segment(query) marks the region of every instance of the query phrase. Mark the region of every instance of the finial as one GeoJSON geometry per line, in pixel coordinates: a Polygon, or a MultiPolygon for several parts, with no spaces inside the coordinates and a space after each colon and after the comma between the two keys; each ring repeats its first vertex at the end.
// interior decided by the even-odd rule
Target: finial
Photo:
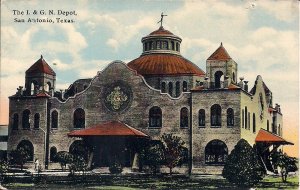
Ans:
{"type": "Polygon", "coordinates": [[[43,56],[41,54],[41,59],[43,59],[43,56]]]}
{"type": "Polygon", "coordinates": [[[223,46],[222,42],[221,41],[221,46],[223,46]]]}
{"type": "Polygon", "coordinates": [[[164,16],[168,16],[169,15],[164,15],[162,11],[161,16],[161,17],[160,21],[157,22],[162,24],[161,25],[160,27],[162,27],[163,22],[163,18],[164,16]]]}

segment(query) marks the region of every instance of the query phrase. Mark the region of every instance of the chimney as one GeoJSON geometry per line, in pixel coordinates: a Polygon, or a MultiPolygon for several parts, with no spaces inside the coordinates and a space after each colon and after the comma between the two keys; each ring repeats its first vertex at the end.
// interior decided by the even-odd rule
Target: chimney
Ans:
{"type": "Polygon", "coordinates": [[[244,77],[241,77],[239,78],[240,80],[238,84],[238,86],[242,88],[243,90],[243,83],[244,77]]]}
{"type": "Polygon", "coordinates": [[[205,77],[205,81],[204,81],[203,85],[205,89],[208,89],[209,87],[208,77],[205,77]]]}
{"type": "Polygon", "coordinates": [[[227,80],[230,78],[226,75],[224,78],[224,88],[228,88],[229,84],[230,84],[230,80],[227,80]]]}
{"type": "Polygon", "coordinates": [[[248,92],[248,81],[244,81],[244,90],[248,92]]]}

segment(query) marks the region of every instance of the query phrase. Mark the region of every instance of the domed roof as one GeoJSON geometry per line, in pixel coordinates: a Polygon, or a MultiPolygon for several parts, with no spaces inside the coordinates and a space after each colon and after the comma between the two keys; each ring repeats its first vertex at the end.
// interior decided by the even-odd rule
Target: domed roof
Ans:
{"type": "Polygon", "coordinates": [[[169,54],[161,54],[155,53],[157,54],[149,54],[143,55],[127,64],[130,68],[136,70],[139,74],[144,75],[196,75],[200,76],[205,75],[204,70],[203,72],[200,68],[190,61],[179,55],[169,54]]]}
{"type": "Polygon", "coordinates": [[[164,29],[162,25],[160,28],[150,33],[149,35],[175,35],[173,33],[169,31],[164,29]]]}

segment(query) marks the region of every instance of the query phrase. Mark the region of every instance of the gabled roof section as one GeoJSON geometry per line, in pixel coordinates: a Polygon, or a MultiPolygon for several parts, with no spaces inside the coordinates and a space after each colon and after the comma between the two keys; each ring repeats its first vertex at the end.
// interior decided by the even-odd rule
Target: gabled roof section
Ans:
{"type": "Polygon", "coordinates": [[[41,58],[32,65],[26,72],[26,74],[41,73],[43,73],[51,75],[56,76],[56,74],[53,70],[47,63],[43,58],[42,54],[41,57],[41,58]]]}
{"type": "Polygon", "coordinates": [[[142,137],[149,138],[149,136],[138,130],[130,126],[119,121],[108,121],[108,122],[95,125],[90,127],[86,129],[79,130],[75,130],[69,133],[68,134],[69,137],[74,137],[93,136],[129,136],[142,137]]]}
{"type": "Polygon", "coordinates": [[[260,130],[257,135],[255,141],[256,142],[262,142],[272,144],[282,144],[280,145],[288,144],[293,145],[293,143],[287,141],[281,137],[274,134],[270,132],[263,129],[260,129],[260,130]]]}
{"type": "Polygon", "coordinates": [[[222,41],[221,44],[219,47],[207,60],[230,60],[231,58],[227,51],[226,50],[223,46],[222,41]]]}

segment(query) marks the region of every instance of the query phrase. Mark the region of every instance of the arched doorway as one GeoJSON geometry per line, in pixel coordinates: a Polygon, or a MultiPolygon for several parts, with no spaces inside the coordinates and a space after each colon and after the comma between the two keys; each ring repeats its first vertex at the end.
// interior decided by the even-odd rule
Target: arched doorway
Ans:
{"type": "Polygon", "coordinates": [[[215,72],[215,76],[214,74],[215,80],[215,88],[221,88],[221,85],[223,81],[224,75],[223,77],[223,72],[222,71],[219,71],[215,72]]]}

